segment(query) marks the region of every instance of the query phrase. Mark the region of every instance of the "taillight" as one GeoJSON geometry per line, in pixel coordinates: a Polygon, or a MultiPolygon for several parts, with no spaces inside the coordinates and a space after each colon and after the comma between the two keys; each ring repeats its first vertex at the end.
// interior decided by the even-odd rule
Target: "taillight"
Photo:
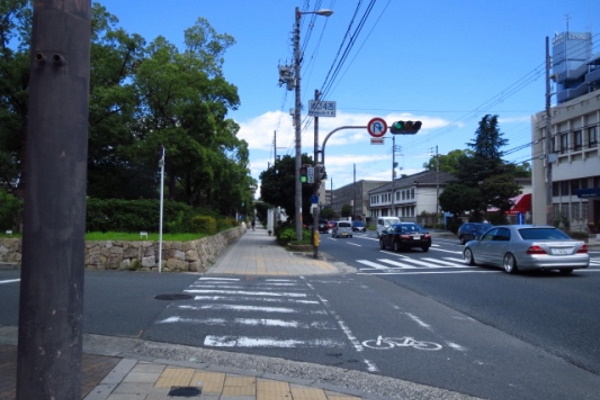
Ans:
{"type": "Polygon", "coordinates": [[[587,244],[583,244],[578,250],[577,253],[588,253],[588,249],[587,244]]]}
{"type": "Polygon", "coordinates": [[[537,245],[534,245],[530,246],[526,253],[529,254],[547,254],[547,252],[541,247],[537,245]]]}

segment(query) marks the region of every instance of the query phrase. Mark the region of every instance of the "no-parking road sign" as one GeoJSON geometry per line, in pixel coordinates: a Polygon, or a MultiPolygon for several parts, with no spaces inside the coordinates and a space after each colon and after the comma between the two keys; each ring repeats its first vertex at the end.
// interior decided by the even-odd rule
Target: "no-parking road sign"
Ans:
{"type": "Polygon", "coordinates": [[[377,117],[370,120],[367,126],[368,131],[370,135],[376,138],[383,137],[387,131],[387,123],[381,118],[377,117]]]}

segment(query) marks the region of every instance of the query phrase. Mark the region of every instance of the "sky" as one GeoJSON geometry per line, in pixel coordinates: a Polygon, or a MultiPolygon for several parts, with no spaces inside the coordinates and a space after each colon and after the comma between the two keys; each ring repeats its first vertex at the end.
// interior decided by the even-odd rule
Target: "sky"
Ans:
{"type": "Polygon", "coordinates": [[[227,115],[240,125],[238,136],[249,143],[251,173],[255,179],[274,162],[274,156],[295,155],[295,134],[290,110],[294,108],[294,93],[279,85],[278,65],[293,64],[293,34],[296,6],[302,11],[334,10],[330,17],[305,14],[301,16],[300,37],[303,59],[301,75],[302,125],[302,152],[312,156],[315,136],[312,117],[307,116],[308,103],[318,90],[325,92],[322,100],[336,102],[336,117],[319,117],[319,144],[334,129],[349,126],[366,126],[374,118],[382,118],[388,125],[397,120],[421,120],[422,128],[416,135],[384,135],[383,144],[372,144],[367,129],[343,129],[332,134],[325,148],[325,159],[328,176],[327,189],[336,189],[359,180],[391,180],[393,158],[397,163],[396,173],[410,175],[424,170],[423,166],[437,153],[442,155],[454,150],[468,148],[467,143],[474,140],[479,121],[486,114],[499,115],[499,128],[508,143],[503,149],[506,161],[516,163],[528,162],[537,155],[531,153],[531,115],[544,110],[546,98],[545,63],[545,38],[564,31],[593,33],[594,53],[600,52],[600,4],[597,0],[424,0],[420,1],[382,0],[100,0],[126,32],[139,34],[149,42],[160,35],[183,50],[183,32],[203,16],[217,32],[232,35],[237,42],[225,52],[223,70],[225,79],[238,88],[241,105],[227,115]]]}

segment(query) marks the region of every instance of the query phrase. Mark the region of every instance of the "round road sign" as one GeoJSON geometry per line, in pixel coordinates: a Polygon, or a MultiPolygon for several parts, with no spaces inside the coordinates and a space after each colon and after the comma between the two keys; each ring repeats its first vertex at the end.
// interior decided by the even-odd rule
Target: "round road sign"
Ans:
{"type": "Polygon", "coordinates": [[[387,126],[386,121],[381,118],[376,117],[370,120],[367,126],[368,131],[371,136],[376,137],[380,137],[384,136],[387,131],[387,126]]]}

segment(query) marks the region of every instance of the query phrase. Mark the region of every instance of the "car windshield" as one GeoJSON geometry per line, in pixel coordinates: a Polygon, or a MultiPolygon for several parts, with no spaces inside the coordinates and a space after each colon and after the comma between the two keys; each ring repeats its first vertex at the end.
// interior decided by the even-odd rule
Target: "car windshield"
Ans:
{"type": "Polygon", "coordinates": [[[570,237],[566,234],[560,230],[555,228],[523,228],[518,230],[521,237],[526,240],[532,240],[555,239],[570,239],[570,237]]]}
{"type": "Polygon", "coordinates": [[[354,221],[353,224],[355,226],[360,227],[364,226],[364,223],[363,223],[359,221],[354,221]]]}
{"type": "Polygon", "coordinates": [[[406,233],[419,232],[424,231],[423,227],[417,224],[407,224],[405,225],[397,225],[396,228],[396,232],[406,233]]]}
{"type": "Polygon", "coordinates": [[[339,222],[338,225],[338,227],[343,228],[348,228],[350,227],[350,223],[346,222],[339,222]]]}

